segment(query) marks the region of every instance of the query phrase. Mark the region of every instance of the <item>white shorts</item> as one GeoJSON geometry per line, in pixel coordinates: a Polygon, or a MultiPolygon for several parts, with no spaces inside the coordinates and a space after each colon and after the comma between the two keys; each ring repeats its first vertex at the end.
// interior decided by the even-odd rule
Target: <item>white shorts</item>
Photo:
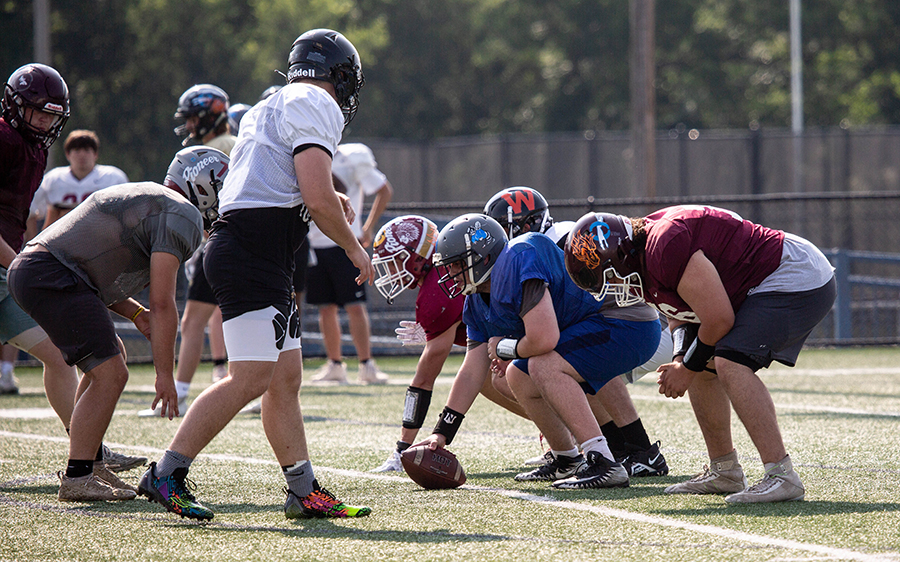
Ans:
{"type": "Polygon", "coordinates": [[[292,310],[291,318],[287,319],[273,306],[263,309],[250,311],[223,322],[224,338],[229,362],[238,361],[257,361],[276,362],[281,352],[301,349],[300,334],[298,323],[299,319],[296,309],[292,310]]]}
{"type": "Polygon", "coordinates": [[[649,361],[627,373],[621,375],[626,383],[633,383],[648,373],[655,372],[660,365],[672,362],[674,347],[673,341],[669,328],[665,327],[662,331],[659,346],[657,350],[649,361]]]}

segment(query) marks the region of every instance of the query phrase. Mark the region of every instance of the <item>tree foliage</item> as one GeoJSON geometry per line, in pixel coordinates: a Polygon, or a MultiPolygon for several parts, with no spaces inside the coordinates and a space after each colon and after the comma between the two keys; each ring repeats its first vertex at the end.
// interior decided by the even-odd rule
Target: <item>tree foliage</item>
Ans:
{"type": "MultiPolygon", "coordinates": [[[[52,2],[52,63],[62,72],[72,90],[73,114],[69,127],[97,129],[103,143],[101,161],[122,166],[134,180],[160,180],[172,155],[179,147],[173,115],[179,94],[195,83],[211,82],[227,90],[233,103],[255,103],[264,88],[284,81],[274,70],[285,71],[287,53],[294,38],[307,29],[326,26],[342,31],[360,50],[367,79],[359,114],[345,136],[427,139],[445,136],[629,128],[628,3],[622,0],[443,0],[130,0],[57,0],[52,2]]],[[[656,2],[657,118],[660,129],[680,125],[699,128],[787,127],[790,122],[790,61],[787,0],[668,0],[656,2]]],[[[808,126],[900,124],[900,3],[893,0],[803,2],[803,41],[805,121],[808,126]]],[[[0,73],[7,74],[33,57],[32,1],[6,0],[0,3],[0,73]]]]}

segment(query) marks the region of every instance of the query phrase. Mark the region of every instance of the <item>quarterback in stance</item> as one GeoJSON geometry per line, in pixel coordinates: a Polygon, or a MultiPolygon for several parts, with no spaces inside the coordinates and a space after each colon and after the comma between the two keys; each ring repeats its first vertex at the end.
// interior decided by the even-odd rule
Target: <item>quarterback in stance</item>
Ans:
{"type": "Polygon", "coordinates": [[[84,372],[71,418],[69,460],[65,472],[60,472],[59,500],[70,501],[127,500],[136,497],[136,490],[96,463],[94,458],[129,376],[122,344],[115,332],[109,309],[130,320],[150,340],[156,373],[156,399],[171,418],[175,414],[176,398],[173,378],[175,343],[178,321],[175,292],[178,270],[200,243],[205,218],[214,216],[218,189],[228,169],[228,158],[220,152],[203,147],[180,151],[170,166],[163,186],[151,182],[129,183],[94,192],[90,197],[29,242],[9,267],[9,286],[14,299],[47,333],[69,365],[76,365],[84,372]],[[130,298],[149,284],[149,310],[130,298]]]}
{"type": "Polygon", "coordinates": [[[262,425],[287,483],[284,513],[287,518],[316,517],[358,517],[370,514],[370,508],[346,505],[317,483],[310,462],[299,399],[302,371],[298,312],[293,301],[292,275],[295,253],[305,238],[311,218],[325,234],[342,247],[359,272],[357,284],[375,278],[370,258],[348,226],[353,217],[346,198],[340,198],[332,183],[331,162],[345,125],[355,116],[364,79],[357,49],[342,35],[332,30],[316,28],[296,38],[288,55],[287,85],[249,110],[242,119],[238,141],[232,153],[232,168],[220,195],[220,216],[212,228],[203,265],[222,312],[225,340],[229,358],[229,375],[206,389],[192,404],[167,451],[142,477],[139,491],[172,512],[193,519],[211,519],[214,513],[194,498],[185,480],[193,460],[245,405],[261,396],[262,425]]]}
{"type": "Polygon", "coordinates": [[[776,361],[793,366],[808,335],[830,310],[837,295],[832,265],[814,245],[799,237],[747,221],[731,211],[705,206],[674,206],[637,219],[605,213],[588,213],[579,220],[566,242],[566,268],[577,285],[602,297],[612,294],[620,305],[646,299],[668,317],[675,342],[674,361],[659,367],[659,393],[675,399],[687,392],[710,456],[710,466],[690,480],[666,488],[666,494],[727,494],[729,504],[803,500],[806,491],[784,447],[772,398],[756,372],[776,361]],[[749,487],[732,441],[730,414],[732,406],[746,428],[764,463],[765,473],[761,481],[749,487]]]}

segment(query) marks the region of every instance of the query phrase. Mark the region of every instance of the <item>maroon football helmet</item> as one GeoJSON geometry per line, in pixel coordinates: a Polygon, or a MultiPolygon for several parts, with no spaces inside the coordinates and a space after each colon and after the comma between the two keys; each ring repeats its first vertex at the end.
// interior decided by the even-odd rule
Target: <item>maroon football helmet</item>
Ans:
{"type": "Polygon", "coordinates": [[[565,248],[565,265],[568,273],[576,285],[589,292],[598,300],[602,300],[608,295],[614,295],[618,306],[630,306],[643,301],[643,292],[640,274],[640,263],[631,238],[632,228],[630,218],[618,215],[591,212],[579,219],[566,239],[565,248]]]}
{"type": "Polygon", "coordinates": [[[413,215],[407,215],[393,218],[383,226],[375,236],[372,263],[376,270],[377,276],[374,285],[391,305],[393,300],[406,289],[414,287],[421,278],[425,276],[432,267],[432,256],[436,243],[438,232],[436,225],[431,221],[422,217],[413,215]]]}
{"type": "Polygon", "coordinates": [[[1,102],[3,119],[21,134],[27,141],[48,149],[60,135],[70,115],[69,96],[67,84],[56,70],[44,64],[33,63],[22,66],[12,73],[4,87],[3,97],[1,102]],[[52,125],[45,131],[32,125],[26,113],[27,109],[38,110],[55,116],[52,125]]]}

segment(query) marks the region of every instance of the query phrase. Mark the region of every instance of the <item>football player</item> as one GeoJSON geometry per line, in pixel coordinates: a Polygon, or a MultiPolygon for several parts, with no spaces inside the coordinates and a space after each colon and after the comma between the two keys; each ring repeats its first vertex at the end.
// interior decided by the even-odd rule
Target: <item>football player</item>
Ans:
{"type": "Polygon", "coordinates": [[[108,310],[130,319],[151,342],[157,378],[155,402],[160,402],[171,418],[175,408],[173,373],[178,316],[175,293],[178,270],[200,244],[205,218],[215,212],[216,194],[228,168],[228,159],[223,153],[203,147],[186,149],[178,153],[169,168],[163,185],[147,182],[123,184],[98,191],[32,240],[9,266],[9,288],[18,305],[44,329],[70,366],[78,366],[84,373],[71,417],[69,459],[65,472],[60,474],[59,500],[64,501],[99,501],[135,499],[137,490],[111,473],[94,458],[129,376],[123,349],[108,310]],[[149,310],[131,297],[149,285],[149,310]],[[80,329],[72,330],[72,322],[76,320],[80,329]]]}
{"type": "MultiPolygon", "coordinates": [[[[374,239],[373,262],[377,275],[374,286],[391,303],[406,290],[418,289],[415,321],[402,321],[395,331],[403,345],[425,345],[417,365],[413,380],[406,392],[400,439],[386,461],[371,472],[403,471],[400,454],[411,446],[424,422],[430,405],[434,384],[454,344],[466,346],[466,330],[462,320],[464,299],[450,299],[438,284],[439,275],[432,262],[438,231],[434,222],[419,216],[407,215],[394,218],[383,226],[374,239]]],[[[518,415],[527,417],[521,406],[499,394],[487,377],[480,391],[485,397],[518,415]]]]}
{"type": "Polygon", "coordinates": [[[346,505],[317,483],[309,457],[299,398],[302,375],[300,328],[293,298],[292,276],[294,255],[307,234],[309,221],[313,219],[322,231],[344,249],[359,272],[358,285],[375,278],[370,258],[349,227],[354,217],[347,198],[335,192],[330,165],[344,129],[356,113],[364,77],[357,49],[340,33],[326,29],[314,29],[299,36],[292,45],[288,57],[287,85],[249,110],[241,122],[241,141],[235,146],[231,170],[220,194],[220,215],[206,246],[203,267],[222,311],[229,362],[228,376],[206,389],[191,406],[163,457],[141,477],[140,491],[170,511],[195,519],[212,519],[213,512],[193,498],[185,482],[193,460],[245,405],[262,396],[261,421],[287,484],[283,515],[288,518],[367,516],[371,508],[346,505]]]}
{"type": "Polygon", "coordinates": [[[785,449],[770,393],[755,373],[775,360],[793,367],[807,335],[830,311],[836,296],[833,268],[819,249],[802,238],[747,221],[731,211],[705,206],[674,206],[637,219],[605,213],[588,213],[579,220],[566,242],[566,268],[576,284],[602,298],[611,294],[621,307],[642,300],[652,304],[668,317],[675,341],[674,361],[659,367],[659,392],[674,399],[688,392],[711,459],[705,471],[687,481],[666,488],[667,493],[714,494],[731,493],[725,499],[729,504],[802,500],[806,491],[785,449]],[[749,488],[732,441],[730,412],[733,406],[758,450],[766,472],[762,480],[749,488]]]}
{"type": "MultiPolygon", "coordinates": [[[[573,221],[554,221],[550,215],[548,202],[537,190],[524,186],[517,186],[498,191],[485,205],[484,214],[493,217],[504,229],[510,239],[531,232],[543,233],[552,239],[562,249],[568,234],[575,225],[573,221]]],[[[639,418],[620,420],[627,425],[622,429],[613,421],[595,395],[588,394],[588,400],[617,460],[623,464],[631,476],[663,476],[668,474],[668,465],[659,450],[659,442],[651,444],[639,418]]],[[[673,342],[666,321],[661,321],[660,326],[662,331],[657,351],[649,361],[621,375],[624,383],[633,383],[647,373],[653,372],[672,356],[673,342]]],[[[644,304],[640,303],[629,308],[620,309],[611,297],[603,301],[602,313],[609,318],[648,320],[658,314],[644,304]]],[[[552,453],[548,450],[543,455],[527,460],[525,465],[538,465],[550,463],[553,459],[552,453]]],[[[500,391],[512,399],[504,378],[495,378],[495,384],[500,391]]]]}
{"type": "Polygon", "coordinates": [[[55,168],[45,174],[40,187],[45,193],[47,200],[44,228],[68,212],[94,192],[100,189],[129,182],[126,173],[114,166],[97,164],[100,142],[95,132],[87,130],[75,130],[68,134],[64,143],[64,152],[69,165],[55,168]]]}
{"type": "Polygon", "coordinates": [[[658,318],[621,320],[606,318],[600,311],[602,304],[574,285],[564,271],[563,252],[548,236],[532,232],[508,241],[503,227],[487,215],[472,213],[454,219],[440,231],[433,261],[442,274],[439,282],[451,297],[466,295],[463,316],[469,344],[446,405],[431,436],[424,441],[432,449],[451,443],[476,395],[490,372],[499,373],[501,361],[513,361],[504,371],[511,391],[550,444],[554,462],[516,476],[516,481],[551,481],[554,488],[571,489],[629,486],[629,473],[614,457],[584,394],[597,392],[604,407],[618,424],[627,418],[638,419],[619,375],[649,360],[658,347],[660,334],[658,318]]]}
{"type": "MultiPolygon", "coordinates": [[[[43,381],[48,400],[66,429],[69,429],[79,380],[76,368],[66,364],[62,355],[41,327],[16,304],[8,292],[6,269],[23,246],[29,207],[41,181],[47,162],[47,149],[58,139],[70,114],[68,88],[60,74],[54,68],[41,64],[26,64],[13,72],[5,85],[0,106],[2,113],[0,120],[0,305],[0,341],[7,342],[29,353],[41,361],[44,367],[43,381]]],[[[112,451],[102,444],[97,451],[97,460],[103,460],[107,468],[116,472],[130,469],[145,463],[146,457],[131,457],[112,451]]],[[[19,393],[11,372],[0,377],[0,394],[19,393]]]]}

